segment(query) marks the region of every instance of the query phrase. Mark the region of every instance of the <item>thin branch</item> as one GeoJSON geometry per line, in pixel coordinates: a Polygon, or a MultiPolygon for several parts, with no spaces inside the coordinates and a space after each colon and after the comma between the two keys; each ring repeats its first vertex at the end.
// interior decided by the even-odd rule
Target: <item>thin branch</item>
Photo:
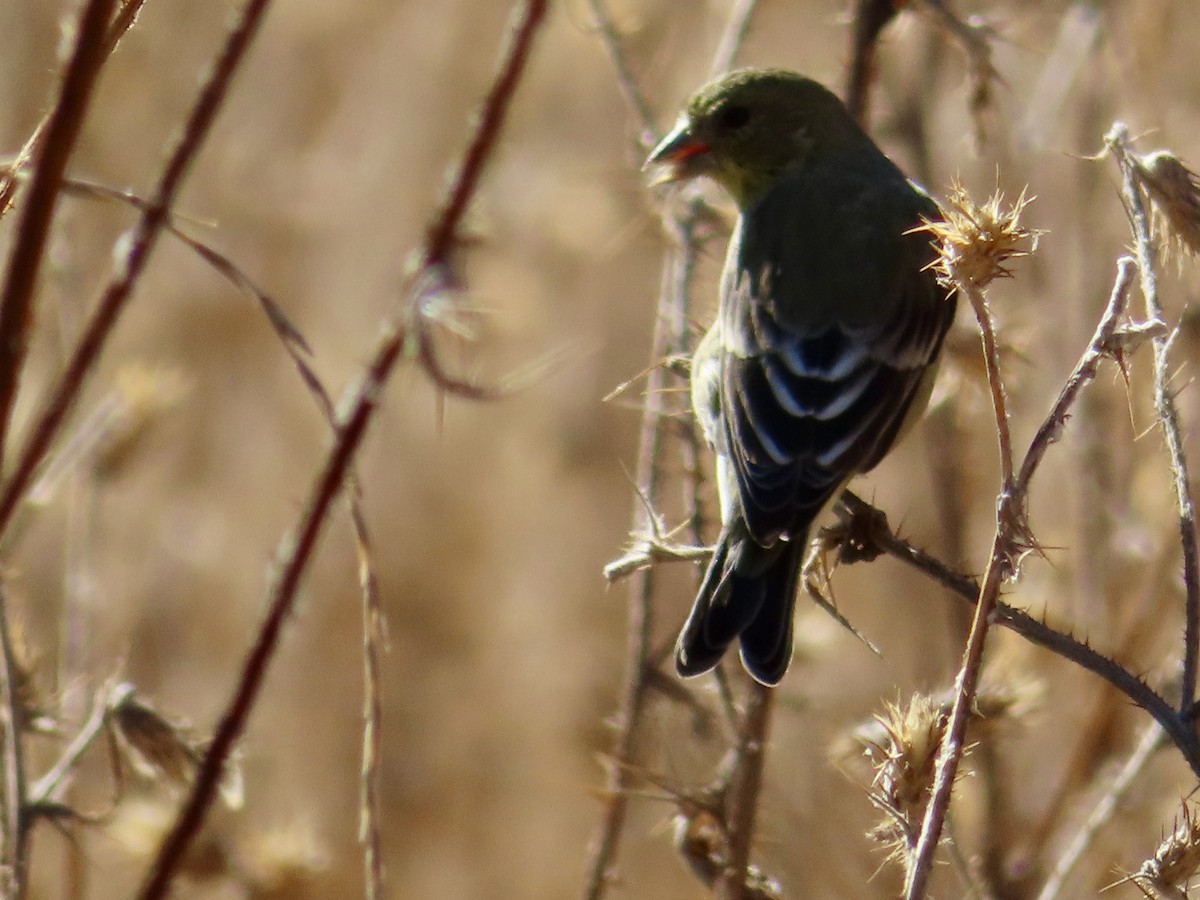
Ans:
{"type": "MultiPolygon", "coordinates": [[[[285,622],[293,609],[296,594],[334,502],[339,495],[395,364],[414,338],[422,349],[421,360],[437,360],[427,351],[429,323],[419,316],[432,297],[450,291],[452,280],[447,260],[458,239],[458,230],[483,168],[495,148],[502,123],[546,13],[547,0],[528,0],[522,3],[503,60],[445,203],[430,229],[421,257],[427,264],[418,275],[408,306],[389,315],[364,373],[346,399],[336,439],[312,485],[299,520],[277,549],[278,568],[269,593],[266,617],[244,665],[241,678],[197,772],[191,794],[162,845],[140,897],[144,900],[163,897],[171,884],[186,851],[198,831],[215,796],[222,771],[258,697],[285,622]]],[[[429,375],[444,389],[440,371],[429,375]]]]}
{"type": "Polygon", "coordinates": [[[1121,800],[1126,796],[1152,756],[1164,745],[1166,736],[1158,722],[1152,722],[1145,727],[1134,750],[1121,768],[1114,776],[1092,810],[1083,826],[1075,833],[1070,843],[1055,862],[1053,870],[1037,896],[1037,900],[1056,900],[1062,892],[1069,876],[1092,844],[1100,829],[1111,820],[1121,800]]]}
{"type": "Polygon", "coordinates": [[[31,316],[38,275],[63,176],[77,139],[101,68],[107,57],[105,35],[117,0],[89,0],[79,16],[71,58],[65,69],[61,87],[45,131],[33,177],[27,190],[0,297],[0,458],[3,453],[20,371],[27,349],[31,316]]]}
{"type": "Polygon", "coordinates": [[[1125,256],[1117,260],[1117,275],[1108,303],[1087,349],[1068,378],[1053,407],[1036,433],[1024,458],[1014,486],[1014,493],[1023,499],[1028,492],[1030,482],[1050,445],[1058,441],[1081,390],[1095,378],[1102,360],[1126,349],[1118,340],[1133,331],[1127,328],[1119,335],[1118,330],[1128,304],[1128,296],[1132,286],[1135,262],[1132,258],[1125,256]]]}
{"type": "Polygon", "coordinates": [[[623,42],[616,25],[608,11],[604,0],[588,0],[596,28],[606,51],[614,67],[618,85],[627,104],[637,120],[640,131],[639,144],[642,149],[648,149],[657,142],[660,132],[655,121],[655,116],[625,53],[623,42]]]}
{"type": "Polygon", "coordinates": [[[757,4],[757,0],[733,0],[731,10],[729,14],[710,67],[710,77],[714,78],[732,69],[741,48],[749,31],[750,26],[757,4]]]}
{"type": "Polygon", "coordinates": [[[111,709],[124,698],[132,694],[133,688],[128,682],[106,686],[103,697],[93,697],[93,708],[90,716],[52,767],[30,787],[29,802],[31,806],[39,806],[57,801],[60,790],[76,767],[83,755],[104,732],[111,709]]]}
{"type": "MultiPolygon", "coordinates": [[[[11,209],[18,184],[17,174],[25,170],[33,159],[39,154],[45,141],[53,111],[42,118],[22,147],[8,172],[0,173],[0,219],[11,209]]],[[[105,57],[110,56],[115,50],[124,36],[135,22],[145,0],[123,0],[123,4],[116,14],[108,29],[105,41],[105,57]]]]}
{"type": "MultiPolygon", "coordinates": [[[[701,196],[683,191],[662,207],[662,223],[672,245],[663,270],[643,408],[636,477],[639,496],[634,511],[633,534],[652,534],[652,514],[661,479],[660,460],[672,413],[665,403],[668,372],[660,360],[689,353],[689,300],[703,226],[710,213],[701,196]]],[[[641,567],[633,571],[624,682],[617,721],[617,738],[612,753],[614,764],[608,768],[604,811],[599,828],[589,847],[583,898],[598,900],[607,891],[626,819],[633,759],[647,688],[653,679],[649,670],[652,602],[655,583],[653,567],[641,567]]],[[[588,0],[596,28],[613,63],[620,88],[640,127],[641,147],[652,146],[658,135],[652,111],[624,53],[620,36],[603,0],[588,0]]],[[[714,70],[723,71],[735,59],[756,3],[735,2],[713,62],[714,70]]],[[[685,485],[685,502],[691,502],[693,530],[703,523],[696,506],[698,480],[693,479],[690,487],[685,485]]],[[[682,438],[687,465],[694,467],[700,443],[693,435],[682,438]]],[[[618,563],[632,561],[633,553],[618,563]]]]}
{"type": "Polygon", "coordinates": [[[27,814],[27,789],[22,731],[26,716],[20,697],[18,686],[20,677],[11,636],[7,597],[0,593],[0,720],[0,738],[3,742],[3,783],[4,801],[3,816],[4,842],[0,860],[7,879],[4,895],[19,900],[25,896],[28,888],[28,837],[31,823],[27,814]]]}
{"type": "MultiPolygon", "coordinates": [[[[997,602],[994,609],[996,623],[1013,631],[1035,645],[1040,646],[1098,676],[1154,718],[1170,737],[1194,773],[1200,778],[1200,744],[1188,724],[1167,701],[1142,680],[1111,659],[1069,634],[1056,630],[1044,621],[1003,602],[997,602]]],[[[874,524],[869,531],[859,529],[855,535],[868,536],[874,548],[911,566],[973,606],[977,601],[981,588],[976,580],[952,569],[940,560],[896,535],[886,524],[886,516],[848,490],[839,499],[852,516],[874,524]]]]}
{"type": "Polygon", "coordinates": [[[890,0],[857,0],[853,21],[853,31],[850,58],[847,65],[846,88],[845,99],[847,108],[857,122],[866,125],[870,85],[875,76],[875,51],[880,35],[905,4],[890,0]]]}
{"type": "Polygon", "coordinates": [[[726,865],[718,885],[717,896],[723,900],[743,900],[746,896],[746,884],[761,789],[774,692],[771,688],[753,681],[749,688],[743,722],[725,799],[725,831],[727,844],[726,865]]]}
{"type": "Polygon", "coordinates": [[[270,0],[249,0],[233,26],[216,61],[199,92],[187,122],[163,168],[151,204],[122,245],[124,249],[116,265],[114,273],[65,368],[51,390],[49,398],[22,449],[14,470],[0,490],[0,535],[6,531],[30,481],[68,415],[85,380],[96,363],[149,260],[185,178],[227,95],[233,76],[265,15],[270,0]]]}
{"type": "Polygon", "coordinates": [[[365,514],[359,501],[357,483],[349,486],[352,518],[358,555],[360,590],[362,602],[363,674],[363,731],[360,782],[360,820],[359,839],[364,847],[364,863],[367,900],[375,900],[384,896],[384,877],[382,851],[382,687],[382,655],[384,644],[384,618],[365,514]]]}
{"type": "Polygon", "coordinates": [[[1001,585],[1009,569],[1009,548],[1016,521],[1013,510],[1013,474],[1012,452],[1004,390],[999,368],[999,355],[990,313],[981,289],[972,281],[960,279],[958,286],[969,298],[979,323],[1000,449],[1003,488],[997,502],[997,524],[992,548],[980,590],[956,688],[955,699],[940,747],[931,798],[926,809],[920,837],[906,878],[905,895],[908,900],[920,900],[926,896],[926,887],[942,831],[964,746],[966,731],[977,690],[993,608],[998,600],[1001,585]]]}
{"type": "Polygon", "coordinates": [[[1132,263],[1127,257],[1118,262],[1117,281],[1091,343],[1076,366],[1024,458],[1019,479],[1014,476],[1012,448],[1004,390],[999,370],[999,356],[992,322],[982,290],[965,278],[957,286],[969,298],[979,323],[999,442],[1003,490],[998,500],[997,523],[991,554],[979,594],[957,687],[958,691],[939,756],[937,776],[913,863],[908,872],[906,895],[910,900],[925,897],[926,886],[949,803],[961,753],[970,710],[976,692],[990,618],[999,598],[1000,585],[1011,571],[1015,543],[1027,535],[1025,498],[1030,480],[1050,443],[1060,434],[1070,409],[1083,386],[1094,378],[1102,357],[1113,352],[1111,344],[1127,301],[1132,279],[1132,263]]]}
{"type": "Polygon", "coordinates": [[[958,286],[961,292],[967,295],[977,319],[980,332],[986,371],[986,378],[991,396],[999,448],[1001,478],[1004,492],[1008,494],[1014,487],[1014,467],[1012,442],[1006,395],[999,367],[1000,355],[992,318],[983,291],[974,283],[964,280],[958,286]]]}
{"type": "MultiPolygon", "coordinates": [[[[1178,408],[1169,385],[1170,367],[1169,357],[1173,336],[1165,331],[1153,338],[1154,363],[1155,406],[1167,446],[1178,513],[1186,595],[1180,711],[1190,710],[1196,697],[1197,666],[1200,655],[1200,557],[1197,545],[1196,511],[1191,496],[1187,465],[1178,408]]],[[[1153,237],[1127,129],[1123,123],[1116,123],[1105,137],[1105,144],[1118,162],[1124,178],[1123,197],[1131,215],[1140,280],[1147,318],[1153,322],[1165,322],[1157,288],[1157,247],[1153,237]]]]}

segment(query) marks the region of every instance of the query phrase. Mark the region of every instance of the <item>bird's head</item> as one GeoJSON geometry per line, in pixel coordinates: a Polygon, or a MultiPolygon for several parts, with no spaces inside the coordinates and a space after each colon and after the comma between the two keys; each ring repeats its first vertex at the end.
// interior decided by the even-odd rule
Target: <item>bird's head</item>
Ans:
{"type": "Polygon", "coordinates": [[[785,173],[823,155],[851,150],[865,136],[837,97],[818,83],[795,73],[779,69],[742,69],[726,74],[703,88],[691,98],[675,125],[650,154],[645,167],[659,171],[656,183],[684,180],[706,174],[723,186],[741,207],[750,205],[785,173]]]}

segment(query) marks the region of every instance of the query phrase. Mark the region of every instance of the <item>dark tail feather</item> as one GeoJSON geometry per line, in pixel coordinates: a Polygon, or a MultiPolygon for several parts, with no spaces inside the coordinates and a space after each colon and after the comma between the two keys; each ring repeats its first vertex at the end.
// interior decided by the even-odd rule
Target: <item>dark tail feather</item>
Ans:
{"type": "Polygon", "coordinates": [[[799,574],[807,543],[804,538],[776,544],[773,548],[761,548],[747,536],[736,536],[726,529],[721,536],[691,612],[678,641],[676,651],[676,669],[684,677],[699,675],[714,668],[735,639],[741,638],[741,655],[745,667],[756,680],[768,685],[778,684],[787,669],[792,655],[792,619],[799,574]]]}
{"type": "Polygon", "coordinates": [[[764,601],[760,610],[741,635],[741,657],[746,670],[758,681],[767,685],[777,685],[788,669],[793,654],[793,621],[799,578],[807,548],[807,539],[789,541],[782,552],[760,579],[763,584],[764,601]]]}

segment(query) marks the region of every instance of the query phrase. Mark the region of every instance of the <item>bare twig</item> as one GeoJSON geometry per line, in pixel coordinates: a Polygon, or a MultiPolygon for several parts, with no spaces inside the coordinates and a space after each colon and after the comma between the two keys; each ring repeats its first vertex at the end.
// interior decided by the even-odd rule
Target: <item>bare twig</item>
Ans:
{"type": "MultiPolygon", "coordinates": [[[[644,400],[636,476],[639,499],[635,505],[633,534],[652,534],[652,517],[646,506],[656,504],[660,477],[660,461],[671,418],[664,391],[669,374],[658,361],[690,352],[688,312],[690,289],[708,209],[702,198],[691,193],[663,206],[663,226],[671,240],[671,249],[665,261],[644,400]]],[[[604,810],[599,829],[590,846],[583,895],[588,900],[598,900],[608,888],[626,818],[633,754],[650,677],[650,627],[655,573],[634,552],[616,563],[620,575],[632,570],[625,677],[617,720],[617,738],[612,754],[616,763],[608,768],[604,810]]],[[[602,0],[588,0],[596,28],[613,63],[620,88],[640,126],[642,148],[652,145],[657,137],[653,113],[625,55],[617,28],[602,0]]],[[[712,66],[720,72],[733,63],[756,3],[736,1],[712,66]]],[[[698,481],[685,486],[685,502],[691,502],[693,534],[703,525],[696,506],[698,481]]],[[[693,432],[684,437],[685,464],[694,468],[700,442],[693,432]]],[[[653,541],[646,549],[656,556],[656,545],[653,541]]]]}
{"type": "Polygon", "coordinates": [[[752,18],[757,5],[757,0],[732,0],[732,6],[710,67],[710,77],[714,78],[732,69],[735,63],[737,55],[747,36],[752,18]]]}
{"type": "Polygon", "coordinates": [[[1134,260],[1129,257],[1121,257],[1117,262],[1117,276],[1106,308],[1088,347],[1068,378],[1054,405],[1035,435],[1024,458],[1014,486],[1014,492],[1023,500],[1029,489],[1029,484],[1050,445],[1059,439],[1081,390],[1095,378],[1102,359],[1124,352],[1126,339],[1139,331],[1139,326],[1119,328],[1126,310],[1134,272],[1134,260]]]}
{"type": "Polygon", "coordinates": [[[102,694],[93,698],[91,714],[52,767],[29,788],[29,803],[34,806],[55,802],[62,787],[84,754],[104,731],[111,706],[120,699],[120,695],[127,695],[133,692],[132,684],[124,683],[107,685],[102,694]]]}
{"type": "MultiPolygon", "coordinates": [[[[1042,620],[999,601],[994,608],[996,623],[1015,632],[1031,643],[1040,646],[1098,676],[1152,716],[1168,734],[1193,771],[1200,777],[1200,744],[1190,726],[1169,703],[1141,679],[1114,661],[1073,636],[1055,629],[1042,620]]],[[[881,551],[913,567],[971,605],[977,601],[980,590],[977,580],[953,570],[941,561],[896,535],[888,527],[875,527],[870,532],[872,544],[881,551]]],[[[854,515],[885,523],[874,508],[851,492],[845,491],[839,501],[854,515]]]]}
{"type": "Polygon", "coordinates": [[[723,900],[743,900],[746,896],[746,884],[760,794],[774,692],[772,688],[753,682],[749,688],[744,716],[725,799],[726,867],[720,878],[717,895],[723,900]]]}
{"type": "Polygon", "coordinates": [[[1049,446],[1061,432],[1071,408],[1083,386],[1094,379],[1102,358],[1115,352],[1113,342],[1126,305],[1132,281],[1132,260],[1122,257],[1112,293],[1094,335],[1029,448],[1021,466],[1019,478],[1014,475],[1011,444],[994,331],[981,289],[967,279],[960,279],[958,288],[967,294],[979,320],[1000,448],[1003,489],[998,501],[997,524],[991,555],[979,594],[958,685],[958,692],[938,762],[938,775],[922,829],[916,860],[909,873],[905,894],[912,900],[923,897],[942,825],[949,803],[970,709],[977,686],[989,619],[999,599],[1000,584],[1009,573],[1015,544],[1027,537],[1025,502],[1029,482],[1049,446]]]}
{"type": "Polygon", "coordinates": [[[614,67],[618,85],[627,105],[636,117],[639,128],[639,144],[641,149],[648,149],[656,143],[660,133],[655,121],[655,115],[625,54],[623,41],[616,25],[608,11],[604,0],[589,0],[594,23],[609,57],[614,67]]]}
{"type": "MultiPolygon", "coordinates": [[[[1164,332],[1153,338],[1154,363],[1155,406],[1167,446],[1178,513],[1186,596],[1180,711],[1191,709],[1196,694],[1197,663],[1200,652],[1200,551],[1197,546],[1196,515],[1191,493],[1179,413],[1170,385],[1169,356],[1173,335],[1164,332]]],[[[1105,144],[1118,162],[1124,177],[1123,196],[1131,217],[1141,286],[1147,317],[1151,322],[1165,322],[1157,287],[1157,247],[1153,237],[1138,172],[1138,164],[1129,145],[1128,131],[1124,123],[1116,123],[1105,137],[1105,144]]]]}
{"type": "Polygon", "coordinates": [[[977,690],[992,612],[1009,566],[1009,544],[1016,522],[1013,503],[1013,462],[1004,392],[999,370],[999,357],[990,315],[981,288],[965,279],[958,285],[969,297],[980,326],[1000,450],[1003,487],[997,502],[997,525],[992,548],[980,590],[960,672],[957,680],[955,700],[941,745],[937,765],[937,773],[913,860],[907,873],[905,895],[908,900],[921,900],[924,896],[964,747],[966,729],[977,690]]]}
{"type": "Polygon", "coordinates": [[[0,593],[0,729],[4,747],[3,758],[3,846],[0,858],[7,882],[1,881],[4,895],[19,900],[26,895],[28,884],[28,839],[30,823],[27,813],[27,793],[22,728],[26,715],[19,696],[18,683],[20,678],[14,653],[8,611],[7,597],[0,593]]]}
{"type": "Polygon", "coordinates": [[[853,31],[850,56],[847,67],[845,102],[848,110],[859,123],[866,125],[870,87],[875,75],[875,50],[881,33],[906,4],[888,0],[857,0],[853,21],[853,31]]]}
{"type": "Polygon", "coordinates": [[[104,37],[117,0],[89,0],[79,17],[72,55],[65,69],[59,93],[49,117],[33,177],[28,188],[0,296],[0,456],[3,452],[20,371],[29,339],[28,332],[38,274],[63,175],[79,134],[100,69],[107,56],[104,37]]]}
{"type": "MultiPolygon", "coordinates": [[[[66,167],[75,147],[101,67],[108,55],[104,37],[116,0],[90,0],[81,11],[75,27],[75,40],[57,97],[43,130],[39,128],[31,140],[29,157],[37,157],[0,294],[0,460],[3,455],[20,373],[26,354],[37,280],[66,167]]],[[[0,675],[3,679],[0,718],[3,728],[3,810],[0,863],[5,874],[4,895],[19,898],[26,896],[29,824],[26,813],[27,788],[21,729],[24,718],[19,699],[6,597],[0,594],[0,675]]],[[[9,207],[12,187],[5,186],[6,196],[0,197],[0,211],[9,207]]]]}
{"type": "Polygon", "coordinates": [[[1036,900],[1056,900],[1062,892],[1068,878],[1103,826],[1111,820],[1120,802],[1127,794],[1151,757],[1164,745],[1166,736],[1158,722],[1152,722],[1145,727],[1135,748],[1121,768],[1112,779],[1090,813],[1085,823],[1074,835],[1070,843],[1055,862],[1053,869],[1036,900]]]}
{"type": "MultiPolygon", "coordinates": [[[[612,752],[614,764],[608,767],[603,816],[589,847],[582,896],[587,900],[598,900],[606,893],[616,859],[628,809],[628,792],[632,784],[631,767],[648,684],[646,661],[651,649],[652,602],[655,574],[651,567],[635,569],[630,587],[624,683],[616,723],[617,736],[612,752]]],[[[648,372],[638,447],[636,481],[640,496],[634,510],[635,531],[647,531],[652,517],[642,501],[653,503],[656,494],[664,396],[665,372],[656,362],[668,355],[670,347],[668,300],[675,295],[676,261],[670,258],[664,268],[651,351],[652,366],[648,372]]],[[[655,144],[658,134],[652,111],[627,59],[621,38],[603,0],[589,0],[595,25],[615,70],[619,87],[640,126],[639,143],[643,149],[655,144]]]]}
{"type": "Polygon", "coordinates": [[[256,701],[296,595],[334,501],[338,497],[394,365],[413,340],[430,377],[446,391],[462,386],[467,396],[475,396],[476,387],[447,377],[432,349],[429,323],[420,317],[434,297],[451,289],[449,257],[457,242],[461,220],[478,185],[484,165],[495,148],[500,129],[546,12],[546,0],[527,0],[521,5],[506,53],[441,211],[430,229],[421,257],[426,262],[418,275],[409,304],[388,317],[364,374],[344,402],[336,439],[312,485],[301,518],[279,546],[277,571],[269,596],[268,611],[257,640],[247,658],[238,685],[195,778],[192,792],[163,844],[140,896],[145,900],[164,896],[214,797],[219,777],[256,701]]]}
{"type": "Polygon", "coordinates": [[[363,731],[360,782],[360,821],[359,838],[364,847],[364,861],[367,899],[372,900],[384,896],[384,877],[382,853],[382,660],[385,625],[365,515],[357,496],[357,484],[350,485],[352,516],[358,553],[360,587],[362,604],[364,698],[363,703],[363,731]]]}
{"type": "Polygon", "coordinates": [[[70,411],[86,377],[91,372],[150,257],[185,178],[227,94],[233,76],[255,34],[270,0],[250,0],[237,18],[214,65],[202,87],[185,126],[161,172],[150,209],[145,210],[125,243],[115,271],[65,368],[51,390],[50,397],[21,450],[12,473],[0,489],[0,535],[7,529],[28,485],[70,411]]]}
{"type": "MultiPolygon", "coordinates": [[[[38,124],[19,152],[9,172],[0,173],[0,217],[5,216],[11,207],[18,184],[16,175],[25,170],[41,149],[46,136],[53,111],[50,111],[38,124]]],[[[111,56],[123,37],[135,22],[145,0],[123,0],[122,5],[111,22],[105,40],[104,57],[111,56]]]]}

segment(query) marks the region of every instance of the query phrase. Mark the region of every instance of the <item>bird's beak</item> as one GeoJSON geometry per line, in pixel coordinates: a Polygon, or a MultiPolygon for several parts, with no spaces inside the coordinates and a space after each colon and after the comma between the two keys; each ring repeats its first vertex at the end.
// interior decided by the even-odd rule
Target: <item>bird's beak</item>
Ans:
{"type": "Polygon", "coordinates": [[[660,184],[685,180],[715,171],[715,165],[709,144],[693,133],[690,121],[685,115],[653,150],[643,165],[643,171],[650,171],[654,173],[652,184],[660,184]]]}

